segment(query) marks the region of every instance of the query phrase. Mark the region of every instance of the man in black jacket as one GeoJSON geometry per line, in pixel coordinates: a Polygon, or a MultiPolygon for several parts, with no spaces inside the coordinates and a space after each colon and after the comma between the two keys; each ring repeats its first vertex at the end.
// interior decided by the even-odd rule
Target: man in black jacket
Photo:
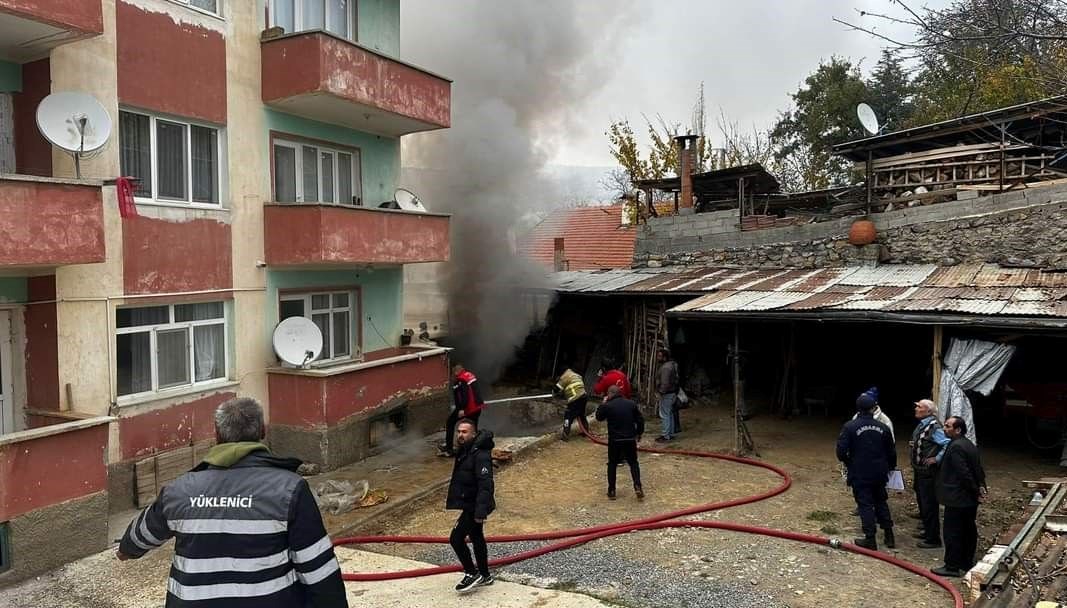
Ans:
{"type": "Polygon", "coordinates": [[[220,405],[215,414],[217,444],[194,469],[162,489],[156,501],[138,516],[126,530],[116,554],[119,560],[138,559],[173,536],[175,541],[166,599],[166,608],[288,608],[293,607],[344,608],[348,606],[339,566],[316,503],[306,481],[295,472],[301,461],[273,456],[261,441],[265,437],[262,407],[252,398],[237,398],[220,405]]]}
{"type": "Polygon", "coordinates": [[[944,424],[944,431],[951,441],[946,450],[938,472],[936,488],[938,501],[944,508],[943,532],[945,549],[944,566],[932,569],[936,575],[956,577],[961,576],[975,564],[974,558],[977,545],[977,509],[987,492],[984,470],[976,446],[966,437],[967,427],[965,421],[958,417],[949,417],[944,424]]]}
{"type": "Polygon", "coordinates": [[[595,416],[598,421],[606,420],[608,428],[608,498],[612,500],[616,499],[616,473],[618,464],[624,460],[628,463],[637,498],[642,499],[644,495],[641,482],[637,451],[637,446],[644,431],[644,419],[635,402],[621,396],[621,387],[612,384],[607,390],[603,403],[597,408],[595,416]]]}
{"type": "Polygon", "coordinates": [[[488,551],[483,529],[485,520],[495,508],[492,451],[494,445],[492,431],[478,430],[475,422],[469,419],[460,419],[456,426],[456,457],[446,501],[446,509],[458,509],[462,511],[450,536],[450,543],[464,568],[465,576],[455,588],[457,592],[467,593],[481,586],[490,585],[495,581],[488,568],[488,551]],[[473,547],[475,560],[473,561],[465,540],[468,536],[473,547]]]}
{"type": "Polygon", "coordinates": [[[868,549],[877,550],[876,533],[878,524],[883,528],[885,544],[889,548],[895,548],[893,523],[887,501],[886,485],[890,470],[896,467],[896,452],[892,434],[887,426],[872,416],[877,401],[868,393],[863,393],[856,401],[858,416],[844,425],[837,442],[836,457],[847,466],[849,484],[852,489],[861,519],[864,537],[855,539],[854,544],[868,549]]]}

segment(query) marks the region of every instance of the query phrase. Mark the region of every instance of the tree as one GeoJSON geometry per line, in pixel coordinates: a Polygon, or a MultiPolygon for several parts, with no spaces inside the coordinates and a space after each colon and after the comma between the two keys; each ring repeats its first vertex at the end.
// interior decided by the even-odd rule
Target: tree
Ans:
{"type": "Polygon", "coordinates": [[[898,53],[884,48],[880,59],[872,70],[866,84],[868,93],[867,102],[871,105],[879,119],[881,127],[887,132],[900,129],[911,120],[914,112],[914,90],[908,73],[898,53]]]}
{"type": "Polygon", "coordinates": [[[869,96],[867,87],[858,69],[846,58],[832,57],[829,62],[822,62],[797,91],[791,95],[793,108],[781,114],[770,135],[777,147],[776,157],[785,163],[790,155],[801,155],[808,168],[805,172],[810,178],[807,184],[815,190],[852,181],[849,162],[832,155],[832,145],[859,138],[865,134],[855,117],[855,107],[869,96]]]}

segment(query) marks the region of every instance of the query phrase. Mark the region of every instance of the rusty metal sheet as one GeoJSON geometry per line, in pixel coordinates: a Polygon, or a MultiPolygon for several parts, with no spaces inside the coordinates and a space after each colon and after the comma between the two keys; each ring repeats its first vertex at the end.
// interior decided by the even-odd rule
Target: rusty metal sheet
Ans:
{"type": "Polygon", "coordinates": [[[728,291],[720,291],[718,292],[712,292],[693,299],[672,308],[667,312],[685,312],[697,310],[731,296],[736,292],[728,291]]]}
{"type": "Polygon", "coordinates": [[[585,287],[580,291],[591,292],[608,292],[625,291],[632,285],[650,279],[648,273],[638,273],[631,271],[604,277],[604,280],[585,287]]]}
{"type": "Polygon", "coordinates": [[[930,264],[920,265],[887,265],[870,267],[866,266],[856,268],[856,271],[838,281],[839,284],[870,286],[916,286],[922,284],[938,267],[930,264]]]}
{"type": "Polygon", "coordinates": [[[783,271],[775,269],[758,269],[756,270],[737,270],[732,274],[717,278],[710,287],[712,289],[730,289],[735,290],[744,285],[749,285],[770,277],[783,271]]]}
{"type": "Polygon", "coordinates": [[[983,268],[983,264],[965,264],[956,266],[943,266],[934,271],[928,279],[924,281],[924,285],[932,287],[959,287],[972,284],[974,278],[983,268]]]}
{"type": "Polygon", "coordinates": [[[780,309],[810,297],[810,294],[798,292],[789,292],[776,291],[772,292],[763,292],[768,294],[767,296],[740,306],[737,310],[750,311],[780,309]]]}
{"type": "Polygon", "coordinates": [[[736,272],[735,270],[719,268],[720,269],[709,269],[686,274],[686,280],[671,288],[672,291],[708,291],[703,287],[710,283],[719,280],[723,277],[732,272],[736,272]]]}
{"type": "Polygon", "coordinates": [[[1045,287],[1051,287],[1062,288],[1067,287],[1067,272],[1042,271],[1035,277],[1031,277],[1033,281],[1032,286],[1045,287]]]}
{"type": "Polygon", "coordinates": [[[787,287],[791,291],[795,291],[813,293],[817,293],[826,290],[857,270],[853,267],[845,268],[826,268],[808,272],[806,276],[794,284],[787,287]]]}
{"type": "Polygon", "coordinates": [[[848,300],[852,294],[847,293],[825,292],[810,295],[810,296],[787,306],[786,309],[793,310],[811,310],[832,307],[832,306],[848,300]]]}
{"type": "Polygon", "coordinates": [[[794,281],[804,271],[792,270],[781,270],[766,278],[756,279],[748,283],[738,285],[735,289],[749,289],[757,291],[779,291],[783,285],[794,281]]]}
{"type": "Polygon", "coordinates": [[[911,297],[915,299],[923,300],[953,298],[960,297],[964,293],[965,289],[960,287],[919,287],[911,297]]]}
{"type": "Polygon", "coordinates": [[[989,265],[985,265],[973,280],[972,285],[978,287],[1023,287],[1028,285],[1029,276],[1033,272],[1035,279],[1040,275],[1039,271],[1033,271],[1028,269],[1012,268],[1002,268],[998,266],[989,265]]]}
{"type": "Polygon", "coordinates": [[[957,312],[980,315],[996,315],[1000,313],[1008,303],[1007,301],[989,301],[970,299],[949,299],[936,302],[936,310],[951,312],[957,312]]]}
{"type": "Polygon", "coordinates": [[[1030,316],[1054,316],[1058,317],[1067,316],[1067,305],[1063,302],[1047,302],[1026,301],[1022,302],[1010,302],[1002,309],[1002,314],[1007,315],[1030,316]]]}
{"type": "Polygon", "coordinates": [[[990,300],[1011,300],[1018,288],[1012,287],[961,287],[959,293],[956,297],[963,299],[990,300]]]}
{"type": "Polygon", "coordinates": [[[742,310],[747,305],[771,294],[771,292],[762,292],[745,291],[741,292],[731,292],[731,295],[717,302],[713,302],[698,309],[707,312],[730,312],[742,310]]]}
{"type": "Polygon", "coordinates": [[[834,284],[826,287],[823,292],[828,293],[853,294],[865,292],[869,290],[870,286],[846,285],[834,284]]]}
{"type": "Polygon", "coordinates": [[[905,287],[877,287],[866,293],[865,298],[872,300],[890,300],[898,298],[908,292],[909,288],[905,287]]]}

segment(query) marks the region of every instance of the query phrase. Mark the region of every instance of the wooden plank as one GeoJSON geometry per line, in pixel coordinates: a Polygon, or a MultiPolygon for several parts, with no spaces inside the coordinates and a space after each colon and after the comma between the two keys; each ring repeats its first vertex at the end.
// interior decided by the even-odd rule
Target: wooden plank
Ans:
{"type": "Polygon", "coordinates": [[[939,325],[935,325],[933,329],[933,342],[932,365],[933,375],[932,400],[936,405],[939,399],[941,378],[942,374],[942,354],[943,332],[943,326],[939,325]]]}
{"type": "Polygon", "coordinates": [[[156,479],[157,489],[161,488],[192,468],[192,458],[193,450],[191,446],[186,446],[181,448],[173,450],[157,455],[156,460],[156,479]]]}
{"type": "Polygon", "coordinates": [[[202,462],[204,457],[215,444],[215,440],[211,439],[199,441],[193,445],[192,466],[195,466],[202,462]]]}
{"type": "Polygon", "coordinates": [[[135,462],[135,488],[137,496],[137,506],[141,508],[145,507],[151,503],[155,498],[157,494],[156,473],[156,462],[154,457],[135,462]]]}
{"type": "MultiPolygon", "coordinates": [[[[1000,148],[999,144],[988,144],[984,143],[961,146],[952,146],[921,152],[912,152],[894,156],[881,158],[873,161],[873,168],[879,168],[906,162],[925,161],[971,155],[987,152],[999,152],[1000,148]]],[[[1027,148],[1031,146],[1018,145],[1008,148],[1008,150],[1027,148]]]]}

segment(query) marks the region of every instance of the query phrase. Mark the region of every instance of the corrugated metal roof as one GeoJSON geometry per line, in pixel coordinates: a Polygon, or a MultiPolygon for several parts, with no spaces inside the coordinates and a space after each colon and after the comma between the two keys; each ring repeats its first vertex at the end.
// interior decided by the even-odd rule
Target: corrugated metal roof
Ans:
{"type": "Polygon", "coordinates": [[[745,269],[714,267],[675,267],[587,272],[575,271],[556,273],[554,277],[562,292],[638,294],[706,293],[700,297],[673,308],[672,312],[697,312],[722,313],[778,310],[787,311],[872,311],[928,313],[946,312],[980,316],[998,316],[1067,317],[1067,273],[1047,272],[1034,269],[1001,268],[994,265],[972,264],[946,268],[929,265],[895,265],[815,269],[745,269]]]}

